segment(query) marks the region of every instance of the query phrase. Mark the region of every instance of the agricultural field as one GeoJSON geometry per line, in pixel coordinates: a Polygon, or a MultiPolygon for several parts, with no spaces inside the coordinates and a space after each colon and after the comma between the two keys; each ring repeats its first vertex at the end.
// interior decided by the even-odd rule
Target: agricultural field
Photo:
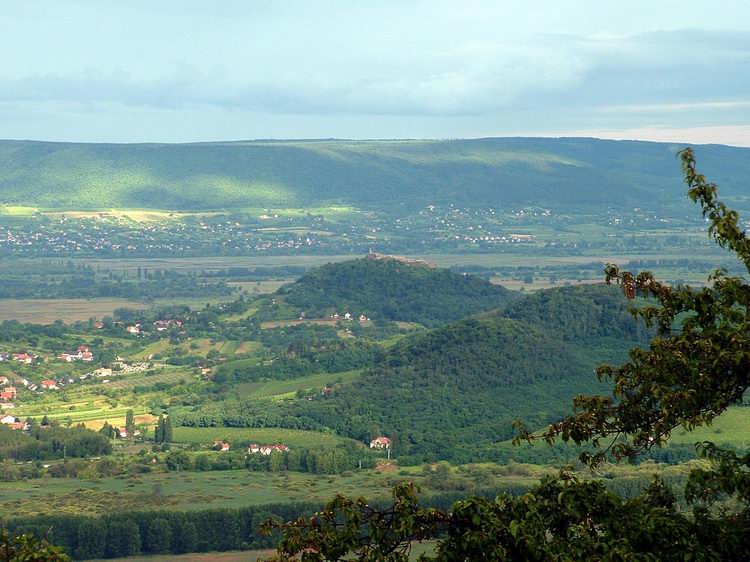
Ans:
{"type": "Polygon", "coordinates": [[[729,445],[744,449],[750,447],[750,407],[744,406],[729,409],[716,419],[711,426],[700,426],[689,432],[682,428],[678,428],[673,431],[670,439],[670,443],[694,443],[710,441],[720,445],[729,445]]]}
{"type": "Polygon", "coordinates": [[[290,447],[321,448],[328,448],[352,441],[333,434],[311,431],[277,428],[243,428],[221,427],[175,427],[173,431],[173,441],[177,443],[210,445],[215,440],[219,439],[231,442],[242,441],[250,441],[262,444],[271,444],[280,443],[290,447]]]}
{"type": "MultiPolygon", "coordinates": [[[[236,508],[253,505],[292,502],[323,502],[338,493],[374,498],[385,497],[389,494],[388,474],[370,470],[352,472],[347,475],[325,476],[301,473],[275,473],[232,470],[228,471],[151,473],[129,478],[102,478],[94,480],[68,479],[46,479],[12,482],[0,482],[0,510],[20,516],[25,515],[62,513],[95,515],[114,511],[162,509],[185,511],[215,508],[236,508]]],[[[222,453],[205,453],[217,455],[222,453]]]]}
{"type": "Polygon", "coordinates": [[[99,298],[97,299],[0,299],[0,321],[7,320],[17,320],[21,322],[48,324],[58,320],[66,322],[83,321],[93,317],[101,318],[112,314],[115,309],[122,308],[144,309],[148,307],[147,303],[118,298],[99,298]]]}
{"type": "MultiPolygon", "coordinates": [[[[242,551],[199,553],[179,555],[170,555],[136,556],[124,558],[106,559],[106,562],[256,562],[260,560],[268,559],[276,554],[276,550],[248,550],[242,551]]],[[[409,561],[415,561],[423,554],[429,554],[433,552],[436,544],[434,541],[425,541],[427,542],[413,544],[410,553],[409,561]]],[[[96,562],[105,562],[105,560],[93,561],[96,562]]]]}
{"type": "Polygon", "coordinates": [[[292,398],[298,390],[321,389],[327,384],[335,382],[342,384],[356,380],[360,377],[362,370],[355,370],[346,372],[334,373],[322,373],[289,380],[280,380],[255,383],[248,383],[237,386],[237,391],[241,396],[252,399],[271,398],[277,399],[292,398]]]}
{"type": "Polygon", "coordinates": [[[255,562],[269,558],[275,554],[276,550],[249,550],[245,551],[214,552],[177,555],[173,554],[168,555],[134,556],[123,558],[112,558],[95,561],[94,562],[128,562],[255,562]]]}

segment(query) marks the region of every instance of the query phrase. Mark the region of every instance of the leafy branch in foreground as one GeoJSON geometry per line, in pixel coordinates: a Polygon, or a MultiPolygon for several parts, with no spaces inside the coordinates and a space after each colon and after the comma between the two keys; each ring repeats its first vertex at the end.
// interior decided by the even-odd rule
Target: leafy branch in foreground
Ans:
{"type": "MultiPolygon", "coordinates": [[[[420,561],[499,561],[750,560],[750,458],[705,442],[700,448],[713,465],[690,473],[685,498],[695,503],[691,517],[677,511],[673,494],[659,481],[633,500],[624,500],[607,490],[600,481],[580,481],[568,474],[546,479],[528,493],[516,498],[502,496],[493,501],[475,497],[454,504],[450,512],[419,507],[415,488],[406,484],[395,488],[393,508],[374,511],[364,499],[352,500],[339,496],[309,520],[302,519],[276,527],[284,534],[275,560],[312,562],[348,560],[406,562],[412,541],[437,538],[433,556],[421,555],[420,561]],[[734,495],[738,509],[711,510],[711,502],[734,495]]],[[[617,458],[633,458],[640,452],[665,443],[674,427],[682,426],[689,430],[710,422],[730,406],[741,401],[750,377],[750,288],[743,278],[727,276],[723,269],[711,273],[707,288],[673,287],[658,282],[649,272],[634,274],[607,265],[606,283],[618,282],[629,299],[640,296],[657,302],[631,310],[634,315],[658,330],[648,349],[632,349],[629,362],[619,368],[601,366],[597,376],[614,381],[613,396],[579,396],[574,400],[574,413],[537,436],[521,427],[516,441],[543,439],[550,443],[558,439],[599,447],[601,439],[610,440],[607,448],[581,458],[594,466],[610,452],[617,458]]],[[[680,153],[691,200],[698,202],[709,223],[709,233],[719,245],[733,251],[750,272],[750,242],[739,226],[738,214],[717,200],[717,188],[696,171],[693,151],[686,149],[680,153]]]]}
{"type": "Polygon", "coordinates": [[[31,535],[27,534],[11,537],[4,528],[0,528],[0,562],[71,562],[71,558],[63,553],[61,548],[50,544],[47,541],[38,539],[31,535]]]}

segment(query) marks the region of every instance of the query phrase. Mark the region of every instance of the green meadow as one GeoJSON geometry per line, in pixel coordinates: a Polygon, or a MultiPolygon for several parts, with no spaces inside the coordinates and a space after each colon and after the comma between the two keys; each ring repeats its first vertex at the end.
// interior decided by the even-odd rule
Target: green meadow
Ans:
{"type": "Polygon", "coordinates": [[[261,444],[271,444],[280,443],[292,447],[318,448],[323,447],[333,447],[340,444],[351,442],[351,440],[333,434],[311,431],[277,428],[243,428],[221,427],[174,427],[173,432],[173,442],[178,443],[192,443],[206,445],[211,445],[213,441],[219,439],[229,441],[230,443],[238,441],[252,441],[261,444]]]}

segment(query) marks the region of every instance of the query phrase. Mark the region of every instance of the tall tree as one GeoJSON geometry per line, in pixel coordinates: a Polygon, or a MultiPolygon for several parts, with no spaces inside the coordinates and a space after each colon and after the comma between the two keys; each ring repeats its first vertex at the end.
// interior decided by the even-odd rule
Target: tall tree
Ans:
{"type": "Polygon", "coordinates": [[[164,417],[162,413],[157,421],[157,425],[155,429],[154,437],[154,441],[156,444],[160,444],[164,442],[165,426],[164,417]]]}
{"type": "Polygon", "coordinates": [[[126,417],[125,426],[128,438],[132,439],[135,429],[135,425],[134,414],[132,409],[128,409],[126,413],[126,417]]]}
{"type": "Polygon", "coordinates": [[[172,422],[170,416],[165,416],[163,427],[163,442],[168,443],[172,443],[172,422]]]}

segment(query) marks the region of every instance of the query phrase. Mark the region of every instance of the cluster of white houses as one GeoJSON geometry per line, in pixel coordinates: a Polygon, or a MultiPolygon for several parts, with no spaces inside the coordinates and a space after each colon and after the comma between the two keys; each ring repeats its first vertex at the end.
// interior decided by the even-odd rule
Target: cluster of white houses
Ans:
{"type": "Polygon", "coordinates": [[[94,360],[94,356],[89,347],[85,345],[80,345],[77,349],[77,351],[72,353],[62,353],[56,357],[59,359],[66,362],[71,362],[79,360],[87,362],[90,362],[94,360]]]}
{"type": "MultiPolygon", "coordinates": [[[[330,320],[335,321],[342,320],[347,321],[351,321],[355,318],[351,313],[345,312],[342,316],[335,312],[334,314],[329,317],[330,320]]],[[[358,318],[359,323],[363,324],[367,323],[369,319],[363,314],[360,314],[358,318]]]]}
{"type": "MultiPolygon", "coordinates": [[[[57,359],[67,362],[79,360],[84,361],[94,361],[94,356],[89,347],[85,345],[80,345],[75,352],[67,353],[62,353],[57,356],[57,359]]],[[[0,362],[13,361],[25,364],[31,364],[41,357],[31,352],[24,351],[16,353],[0,352],[0,362]]]]}
{"type": "MultiPolygon", "coordinates": [[[[174,326],[181,327],[183,324],[181,320],[169,319],[160,319],[153,322],[154,329],[158,332],[162,332],[167,330],[174,326]]],[[[136,335],[141,335],[143,326],[140,322],[135,324],[127,325],[126,330],[129,334],[136,335]]]]}
{"type": "MultiPolygon", "coordinates": [[[[266,445],[252,444],[247,449],[247,453],[252,454],[259,454],[269,456],[274,452],[286,453],[290,450],[288,446],[281,444],[266,445]]],[[[220,451],[230,451],[230,446],[229,442],[222,440],[214,440],[213,445],[213,449],[220,451]]]]}

